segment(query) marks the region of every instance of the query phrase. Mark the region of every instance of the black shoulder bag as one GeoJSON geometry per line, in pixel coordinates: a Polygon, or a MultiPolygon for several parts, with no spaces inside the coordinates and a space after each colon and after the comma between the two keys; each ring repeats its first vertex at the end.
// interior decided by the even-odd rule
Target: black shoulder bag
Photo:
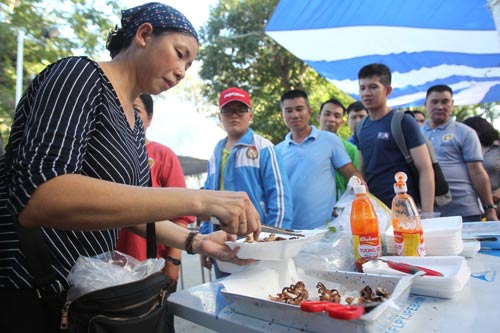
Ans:
{"type": "MultiPolygon", "coordinates": [[[[138,281],[97,290],[81,296],[71,302],[66,302],[62,311],[61,324],[61,329],[74,333],[80,332],[111,333],[154,332],[169,332],[167,305],[168,289],[168,278],[160,271],[138,281]]],[[[148,223],[147,228],[147,252],[149,258],[156,258],[155,230],[154,223],[148,223]]]]}
{"type": "MultiPolygon", "coordinates": [[[[71,302],[66,302],[62,310],[61,319],[61,330],[73,333],[81,332],[110,333],[160,332],[169,333],[169,318],[167,310],[168,280],[164,273],[160,271],[138,281],[97,290],[81,296],[71,302]]],[[[27,261],[30,271],[34,277],[34,281],[38,296],[43,301],[47,294],[43,291],[51,284],[57,284],[56,276],[52,268],[49,250],[43,238],[43,234],[40,228],[25,228],[17,224],[17,231],[22,249],[27,261]]],[[[155,223],[147,223],[147,258],[156,258],[156,246],[155,223]]],[[[6,170],[11,170],[12,152],[8,144],[6,150],[6,170]]]]}

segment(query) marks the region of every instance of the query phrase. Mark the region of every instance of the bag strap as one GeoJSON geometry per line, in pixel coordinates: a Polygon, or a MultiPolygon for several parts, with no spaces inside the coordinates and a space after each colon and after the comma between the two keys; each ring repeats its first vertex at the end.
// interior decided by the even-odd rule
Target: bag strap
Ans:
{"type": "Polygon", "coordinates": [[[394,139],[407,164],[412,162],[412,158],[407,148],[406,141],[402,129],[402,120],[404,116],[405,112],[401,110],[395,110],[391,122],[391,132],[394,139]]]}
{"type": "Polygon", "coordinates": [[[424,140],[428,149],[432,164],[434,164],[438,163],[438,161],[436,153],[434,148],[432,144],[427,137],[424,136],[424,140]]]}
{"type": "Polygon", "coordinates": [[[359,146],[359,141],[361,130],[365,122],[367,117],[369,117],[369,115],[368,115],[364,117],[356,124],[355,129],[356,142],[358,143],[359,146]]]}
{"type": "MultiPolygon", "coordinates": [[[[408,150],[406,145],[406,141],[403,133],[401,125],[404,114],[409,111],[396,110],[392,119],[391,124],[391,132],[396,142],[406,161],[407,162],[411,162],[412,158],[408,150]]],[[[437,154],[436,156],[435,150],[433,146],[427,137],[423,136],[424,142],[428,149],[431,161],[433,164],[438,163],[437,154]]]]}
{"type": "MultiPolygon", "coordinates": [[[[25,228],[18,223],[16,218],[16,227],[21,249],[23,252],[30,272],[33,276],[36,289],[41,289],[55,282],[59,284],[51,264],[51,259],[49,249],[43,238],[43,233],[41,228],[25,228]]],[[[157,254],[156,242],[155,223],[147,223],[147,254],[148,258],[156,258],[157,254]]],[[[12,146],[10,142],[5,146],[5,170],[7,185],[10,181],[10,171],[12,167],[12,146]]],[[[148,186],[152,187],[152,180],[150,175],[148,186]]]]}
{"type": "MultiPolygon", "coordinates": [[[[147,258],[153,258],[153,259],[157,257],[157,248],[156,237],[155,222],[151,222],[153,223],[147,223],[146,227],[147,253],[147,258]]],[[[148,182],[148,186],[153,188],[152,183],[152,175],[150,172],[150,177],[148,182]]]]}

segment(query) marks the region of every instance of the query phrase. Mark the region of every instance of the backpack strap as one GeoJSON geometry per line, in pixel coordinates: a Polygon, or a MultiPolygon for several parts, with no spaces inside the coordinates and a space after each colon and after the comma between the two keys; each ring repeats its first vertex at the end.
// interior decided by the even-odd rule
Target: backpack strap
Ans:
{"type": "Polygon", "coordinates": [[[438,163],[437,155],[433,146],[429,139],[427,137],[423,136],[425,143],[428,149],[432,164],[434,165],[434,164],[438,163]]]}
{"type": "MultiPolygon", "coordinates": [[[[408,150],[406,145],[406,141],[404,135],[402,131],[402,120],[407,111],[399,110],[395,110],[391,123],[391,132],[393,136],[395,141],[398,146],[404,157],[406,162],[411,162],[412,160],[411,156],[408,150]]],[[[432,163],[438,163],[437,157],[433,146],[427,137],[423,136],[424,142],[428,149],[432,163]]]]}
{"type": "Polygon", "coordinates": [[[360,133],[363,126],[365,122],[367,117],[369,117],[369,115],[368,115],[364,117],[356,124],[355,128],[355,132],[354,134],[356,138],[356,142],[357,142],[359,146],[359,143],[360,133]]]}
{"type": "Polygon", "coordinates": [[[391,132],[394,139],[407,164],[413,161],[407,147],[405,138],[402,129],[402,120],[405,114],[405,112],[401,110],[395,110],[391,122],[391,132]]]}

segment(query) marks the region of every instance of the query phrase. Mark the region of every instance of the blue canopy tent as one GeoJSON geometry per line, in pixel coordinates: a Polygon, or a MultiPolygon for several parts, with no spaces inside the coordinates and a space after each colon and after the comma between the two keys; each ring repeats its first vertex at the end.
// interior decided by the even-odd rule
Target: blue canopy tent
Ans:
{"type": "Polygon", "coordinates": [[[393,74],[392,85],[394,89],[389,98],[388,104],[393,107],[422,106],[427,88],[435,84],[447,84],[453,88],[455,105],[464,105],[500,101],[500,45],[492,13],[486,0],[318,0],[281,0],[278,5],[266,28],[267,34],[338,87],[359,101],[357,75],[358,70],[366,64],[378,62],[388,65],[393,74]]]}

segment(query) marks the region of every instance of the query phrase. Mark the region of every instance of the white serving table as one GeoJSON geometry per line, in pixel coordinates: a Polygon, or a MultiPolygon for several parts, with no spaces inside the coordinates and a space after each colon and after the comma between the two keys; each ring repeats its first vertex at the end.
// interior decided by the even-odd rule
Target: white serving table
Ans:
{"type": "MultiPolygon", "coordinates": [[[[500,250],[494,251],[482,251],[467,260],[472,273],[470,280],[461,293],[452,299],[445,299],[414,295],[410,296],[409,303],[385,331],[386,332],[500,332],[500,250]]],[[[304,330],[288,327],[256,318],[249,314],[245,315],[233,312],[220,292],[223,287],[219,280],[174,293],[168,299],[170,312],[185,319],[219,332],[305,332],[304,330]]],[[[325,327],[325,332],[331,331],[332,327],[325,327]]]]}

